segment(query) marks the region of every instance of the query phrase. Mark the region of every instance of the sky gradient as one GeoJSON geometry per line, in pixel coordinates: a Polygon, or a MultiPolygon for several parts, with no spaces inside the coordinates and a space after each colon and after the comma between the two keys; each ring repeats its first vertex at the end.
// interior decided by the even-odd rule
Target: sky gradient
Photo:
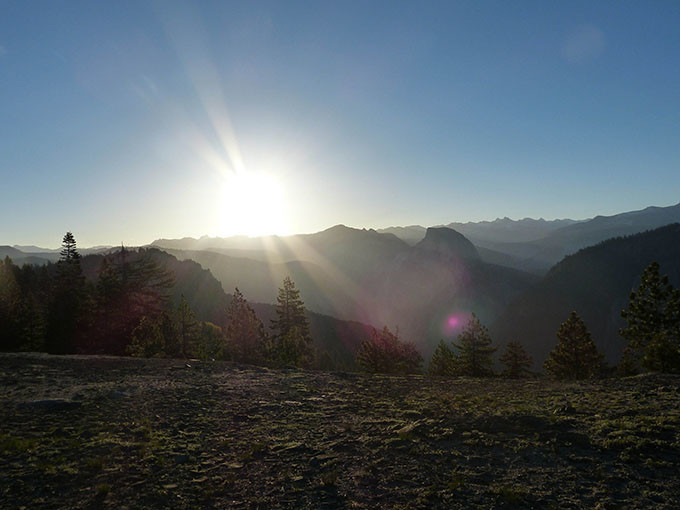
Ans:
{"type": "Polygon", "coordinates": [[[161,238],[274,231],[278,233],[314,232],[339,223],[360,227],[476,221],[498,217],[582,218],[680,202],[680,5],[675,2],[347,2],[52,2],[0,1],[0,244],[58,245],[64,231],[72,229],[81,246],[121,243],[139,245],[161,238]]]}

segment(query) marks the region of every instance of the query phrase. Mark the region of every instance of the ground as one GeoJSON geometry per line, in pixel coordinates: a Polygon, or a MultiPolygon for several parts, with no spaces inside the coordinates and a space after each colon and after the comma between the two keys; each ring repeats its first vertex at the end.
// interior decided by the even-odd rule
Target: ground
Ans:
{"type": "Polygon", "coordinates": [[[559,383],[542,379],[522,381],[495,379],[400,377],[263,369],[223,362],[204,363],[175,360],[0,354],[0,507],[5,508],[226,508],[644,508],[678,508],[680,497],[680,377],[655,375],[581,383],[559,383]]]}

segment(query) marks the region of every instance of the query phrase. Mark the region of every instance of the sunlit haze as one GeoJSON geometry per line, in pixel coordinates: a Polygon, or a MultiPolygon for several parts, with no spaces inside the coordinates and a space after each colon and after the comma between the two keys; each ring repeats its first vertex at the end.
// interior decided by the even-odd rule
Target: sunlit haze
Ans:
{"type": "Polygon", "coordinates": [[[158,238],[305,233],[318,231],[339,223],[365,228],[415,224],[428,225],[503,217],[585,218],[677,202],[680,188],[680,66],[680,5],[673,2],[281,2],[145,2],[43,2],[1,1],[0,6],[0,210],[0,243],[58,246],[62,232],[72,229],[82,246],[125,243],[139,246],[158,238]]]}

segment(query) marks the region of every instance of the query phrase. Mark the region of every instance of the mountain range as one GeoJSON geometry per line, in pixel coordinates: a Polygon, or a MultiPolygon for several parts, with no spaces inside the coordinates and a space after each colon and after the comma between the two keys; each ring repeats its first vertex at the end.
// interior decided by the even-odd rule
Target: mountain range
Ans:
{"type": "MultiPolygon", "coordinates": [[[[614,237],[634,234],[680,221],[680,203],[672,206],[664,207],[651,206],[641,210],[627,212],[610,216],[598,216],[591,219],[578,221],[569,219],[547,221],[542,219],[537,220],[528,218],[517,220],[506,218],[489,221],[462,223],[451,223],[445,226],[456,230],[467,237],[479,250],[483,260],[543,275],[565,256],[604,240],[614,237]]],[[[416,243],[424,236],[426,228],[416,225],[406,227],[392,227],[378,231],[393,234],[409,243],[416,243]]]]}
{"type": "Polygon", "coordinates": [[[239,288],[251,301],[272,302],[284,277],[291,275],[306,304],[313,311],[380,327],[398,328],[403,336],[415,341],[427,355],[440,337],[451,334],[451,318],[461,322],[473,311],[484,320],[493,321],[515,297],[535,283],[539,277],[510,268],[484,262],[473,244],[460,233],[445,227],[427,229],[425,237],[413,247],[393,235],[341,226],[337,226],[318,233],[283,238],[237,239],[211,239],[168,241],[159,240],[153,244],[182,260],[193,260],[210,270],[226,289],[239,288]],[[251,257],[232,256],[236,249],[249,251],[251,257]],[[259,247],[263,251],[256,256],[251,255],[259,247]],[[177,249],[181,246],[194,249],[177,249]]]}
{"type": "MultiPolygon", "coordinates": [[[[573,309],[581,314],[608,361],[616,362],[623,346],[618,335],[621,311],[642,270],[655,259],[676,285],[680,283],[680,204],[582,220],[500,219],[491,222],[459,223],[427,228],[416,225],[378,230],[352,228],[340,225],[312,234],[286,236],[162,239],[152,242],[153,253],[172,267],[177,274],[190,273],[178,288],[200,312],[203,320],[216,321],[228,303],[229,293],[237,286],[265,320],[273,317],[276,294],[284,278],[289,275],[299,288],[315,332],[324,349],[350,367],[354,351],[371,326],[398,329],[402,338],[415,342],[427,359],[440,338],[453,339],[473,311],[489,327],[495,340],[501,345],[514,338],[524,343],[539,367],[556,341],[555,331],[573,309]]],[[[11,256],[18,263],[43,264],[58,257],[58,252],[29,247],[0,246],[0,256],[11,256]]],[[[96,247],[82,252],[106,252],[109,247],[96,247]]],[[[83,260],[96,260],[97,255],[90,255],[83,260]]]]}

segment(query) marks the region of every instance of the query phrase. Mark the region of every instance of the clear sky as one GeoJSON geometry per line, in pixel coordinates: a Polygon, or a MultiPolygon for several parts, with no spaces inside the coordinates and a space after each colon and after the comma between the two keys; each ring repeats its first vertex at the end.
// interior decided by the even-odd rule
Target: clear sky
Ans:
{"type": "Polygon", "coordinates": [[[80,245],[147,243],[158,237],[311,232],[339,223],[360,227],[440,223],[508,217],[582,218],[680,201],[680,2],[557,2],[305,1],[174,2],[112,1],[0,1],[0,244],[57,245],[65,229],[73,230],[80,245]]]}

